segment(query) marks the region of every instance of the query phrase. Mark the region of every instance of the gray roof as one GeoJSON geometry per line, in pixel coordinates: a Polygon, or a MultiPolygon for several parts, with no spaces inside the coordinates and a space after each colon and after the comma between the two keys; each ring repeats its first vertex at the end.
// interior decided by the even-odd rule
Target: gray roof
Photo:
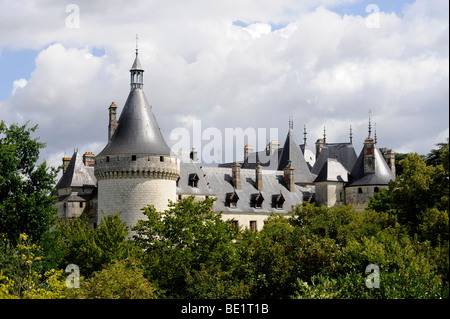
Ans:
{"type": "Polygon", "coordinates": [[[163,137],[154,115],[142,89],[135,89],[130,92],[118,122],[116,130],[110,141],[102,151],[97,156],[123,154],[137,154],[160,155],[170,155],[170,150],[163,137]]]}
{"type": "Polygon", "coordinates": [[[382,154],[378,148],[375,143],[374,147],[375,163],[375,173],[364,174],[364,148],[362,149],[360,154],[351,172],[349,183],[346,185],[349,186],[379,185],[387,185],[390,180],[394,180],[395,177],[386,162],[382,154]]]}
{"type": "Polygon", "coordinates": [[[314,174],[318,175],[322,169],[328,158],[334,158],[338,160],[344,167],[347,171],[351,171],[357,159],[356,153],[352,144],[350,143],[327,143],[322,150],[319,155],[311,171],[314,174]]]}
{"type": "Polygon", "coordinates": [[[347,182],[349,173],[341,163],[337,159],[333,158],[328,158],[322,168],[314,182],[329,181],[347,182]]]}
{"type": "Polygon", "coordinates": [[[279,158],[278,165],[278,170],[283,170],[290,162],[292,167],[294,167],[294,175],[295,183],[313,183],[314,178],[310,171],[296,138],[294,132],[292,128],[289,128],[289,131],[279,158]]]}
{"type": "Polygon", "coordinates": [[[93,167],[86,167],[83,162],[81,156],[75,151],[67,167],[66,171],[58,182],[55,187],[56,189],[60,188],[75,187],[95,187],[97,182],[95,177],[93,173],[94,169],[93,167]]]}
{"type": "Polygon", "coordinates": [[[201,195],[205,195],[209,196],[213,195],[212,191],[208,186],[206,180],[203,175],[205,175],[201,169],[201,164],[190,159],[183,159],[180,164],[180,177],[177,183],[177,194],[201,195]],[[192,187],[189,182],[195,173],[199,179],[196,187],[192,187]]]}
{"type": "Polygon", "coordinates": [[[209,186],[217,198],[215,205],[215,210],[219,212],[240,213],[266,213],[275,212],[286,213],[290,211],[292,205],[300,204],[311,196],[313,192],[313,188],[307,189],[301,186],[295,185],[295,192],[290,192],[287,187],[283,177],[283,172],[274,170],[262,170],[263,188],[261,192],[256,188],[255,173],[255,169],[241,169],[241,189],[237,191],[234,187],[231,176],[232,172],[231,168],[220,167],[203,167],[202,169],[209,186]],[[278,197],[281,193],[285,200],[283,205],[283,209],[276,209],[273,204],[273,200],[274,196],[278,197]],[[261,209],[254,207],[253,201],[260,192],[264,199],[261,209]],[[235,191],[239,199],[235,208],[229,207],[229,198],[235,191]]]}
{"type": "Polygon", "coordinates": [[[138,70],[143,71],[145,70],[143,69],[138,58],[138,54],[136,52],[136,57],[131,69],[130,70],[130,71],[134,70],[138,70]]]}

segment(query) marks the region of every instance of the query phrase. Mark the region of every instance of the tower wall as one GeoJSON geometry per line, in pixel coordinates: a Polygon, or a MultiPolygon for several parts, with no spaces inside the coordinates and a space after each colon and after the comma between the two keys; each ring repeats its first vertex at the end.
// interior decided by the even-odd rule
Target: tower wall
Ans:
{"type": "Polygon", "coordinates": [[[168,200],[176,201],[176,181],[180,173],[180,163],[178,158],[169,156],[158,156],[138,155],[120,155],[102,156],[96,158],[95,174],[98,181],[98,224],[104,216],[121,212],[121,218],[127,225],[132,227],[136,225],[137,221],[145,218],[141,210],[148,205],[154,205],[157,211],[162,211],[168,208],[168,200]]]}

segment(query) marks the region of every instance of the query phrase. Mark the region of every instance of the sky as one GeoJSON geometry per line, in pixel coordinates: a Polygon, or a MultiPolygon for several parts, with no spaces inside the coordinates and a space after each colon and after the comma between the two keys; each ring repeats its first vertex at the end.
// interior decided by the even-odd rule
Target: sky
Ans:
{"type": "MultiPolygon", "coordinates": [[[[114,100],[120,114],[130,89],[129,69],[134,62],[137,33],[140,61],[144,69],[144,90],[166,141],[171,146],[180,141],[170,138],[172,133],[183,128],[192,134],[189,147],[194,144],[193,130],[205,132],[199,151],[208,143],[208,128],[221,133],[224,140],[226,129],[250,129],[265,132],[254,146],[259,151],[273,136],[268,133],[276,129],[278,141],[283,145],[292,118],[297,139],[302,144],[304,126],[307,131],[307,143],[314,152],[314,141],[323,137],[324,127],[328,143],[348,142],[350,125],[353,133],[353,144],[358,155],[368,134],[369,114],[373,135],[376,128],[378,146],[390,148],[397,152],[425,154],[449,137],[449,5],[447,0],[413,1],[299,0],[254,0],[74,1],[0,0],[0,119],[6,122],[40,126],[35,135],[48,146],[41,151],[41,160],[46,160],[50,166],[60,166],[62,156],[71,156],[75,149],[99,153],[107,143],[108,125],[108,107],[114,100]]],[[[224,141],[222,153],[233,152],[233,159],[242,159],[243,150],[228,149],[224,141]]]]}

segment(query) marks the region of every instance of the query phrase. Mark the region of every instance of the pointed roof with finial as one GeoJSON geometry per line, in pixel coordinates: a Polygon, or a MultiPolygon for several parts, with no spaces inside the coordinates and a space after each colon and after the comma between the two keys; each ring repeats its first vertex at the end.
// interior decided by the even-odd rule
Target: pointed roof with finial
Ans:
{"type": "Polygon", "coordinates": [[[136,58],[133,67],[130,71],[132,75],[131,89],[119,119],[117,128],[109,143],[106,146],[97,156],[127,154],[164,155],[170,155],[170,149],[163,137],[154,115],[142,88],[142,70],[138,58],[138,51],[136,47],[136,58]]]}
{"type": "Polygon", "coordinates": [[[144,69],[142,67],[138,57],[138,36],[136,33],[136,45],[135,52],[136,50],[135,56],[136,54],[134,62],[130,70],[131,71],[137,71],[135,70],[142,71],[143,73],[144,69]]]}

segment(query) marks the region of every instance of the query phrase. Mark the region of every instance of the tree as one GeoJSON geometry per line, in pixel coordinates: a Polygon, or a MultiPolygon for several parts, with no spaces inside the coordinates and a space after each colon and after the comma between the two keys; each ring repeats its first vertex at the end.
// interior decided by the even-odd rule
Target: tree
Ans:
{"type": "Polygon", "coordinates": [[[37,138],[33,139],[31,135],[37,130],[37,125],[31,128],[27,128],[27,124],[20,126],[13,124],[8,127],[2,120],[0,126],[0,233],[4,233],[12,241],[16,241],[21,233],[26,233],[35,241],[40,239],[43,233],[49,230],[55,219],[57,210],[55,206],[56,198],[50,194],[55,183],[57,169],[48,167],[45,161],[37,165],[40,149],[45,148],[45,143],[39,142],[37,138]]]}
{"type": "Polygon", "coordinates": [[[235,262],[235,255],[233,241],[239,233],[233,229],[231,222],[222,220],[221,214],[213,211],[214,199],[207,199],[203,201],[194,201],[194,196],[169,204],[169,208],[163,212],[157,212],[153,205],[146,207],[142,210],[148,219],[139,221],[134,229],[136,233],[134,240],[137,245],[146,251],[145,261],[147,270],[147,279],[156,284],[164,291],[166,297],[185,298],[197,298],[205,295],[206,291],[199,291],[193,287],[201,287],[197,280],[202,280],[207,274],[211,283],[211,276],[223,279],[230,278],[222,273],[231,270],[235,262]],[[219,269],[216,265],[221,265],[219,269]]]}

